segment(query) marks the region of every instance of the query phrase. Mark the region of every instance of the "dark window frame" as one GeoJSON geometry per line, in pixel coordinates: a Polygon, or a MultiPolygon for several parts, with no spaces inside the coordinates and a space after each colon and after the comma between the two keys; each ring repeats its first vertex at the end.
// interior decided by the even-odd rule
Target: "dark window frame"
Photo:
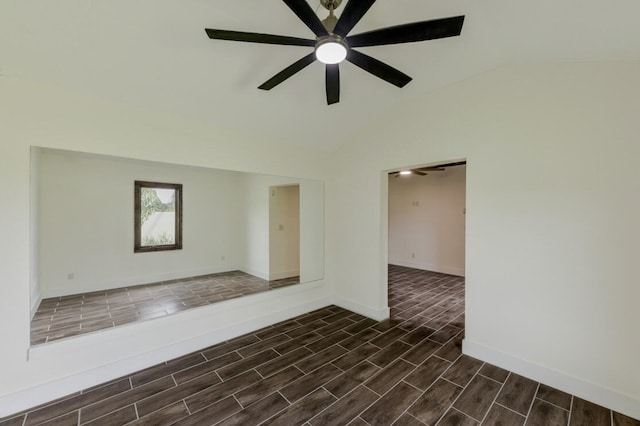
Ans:
{"type": "Polygon", "coordinates": [[[182,184],[165,183],[146,181],[134,181],[134,253],[155,252],[159,251],[182,250],[182,212],[183,208],[182,195],[182,184]],[[143,246],[141,240],[142,227],[141,218],[141,188],[173,189],[176,191],[175,202],[175,243],[162,245],[148,246],[143,246]]]}

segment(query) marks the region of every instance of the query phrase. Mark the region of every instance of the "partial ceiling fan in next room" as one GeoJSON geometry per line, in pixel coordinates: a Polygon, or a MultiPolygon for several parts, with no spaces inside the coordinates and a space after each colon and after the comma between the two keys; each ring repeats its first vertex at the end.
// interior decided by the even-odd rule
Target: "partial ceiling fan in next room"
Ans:
{"type": "Polygon", "coordinates": [[[340,84],[339,63],[346,60],[366,71],[400,88],[409,83],[412,78],[398,70],[372,57],[353,49],[355,48],[415,42],[456,36],[460,35],[465,16],[459,16],[418,22],[383,28],[350,36],[350,32],[375,2],[375,0],[349,0],[338,19],[333,13],[341,4],[343,0],[320,0],[321,5],[329,11],[329,16],[321,21],[306,0],[282,0],[315,35],[316,39],[310,39],[268,34],[211,29],[205,29],[208,36],[213,39],[281,45],[311,47],[315,50],[287,67],[259,86],[259,89],[270,90],[305,68],[317,59],[326,65],[326,95],[329,106],[340,101],[340,84]]]}
{"type": "Polygon", "coordinates": [[[389,176],[393,176],[394,178],[398,178],[399,176],[414,175],[424,176],[428,174],[427,172],[438,172],[445,171],[447,167],[452,167],[457,166],[466,165],[466,161],[462,161],[458,162],[450,163],[434,166],[431,166],[400,170],[388,173],[389,176]]]}
{"type": "Polygon", "coordinates": [[[423,168],[410,169],[397,171],[389,173],[390,177],[392,175],[396,178],[400,176],[410,175],[414,174],[416,175],[423,176],[427,175],[427,172],[438,171],[445,171],[445,168],[435,167],[421,167],[423,168]]]}

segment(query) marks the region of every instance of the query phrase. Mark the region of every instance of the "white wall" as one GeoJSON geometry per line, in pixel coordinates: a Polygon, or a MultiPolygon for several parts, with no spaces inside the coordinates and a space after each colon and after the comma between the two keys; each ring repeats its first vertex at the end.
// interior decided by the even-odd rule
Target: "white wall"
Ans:
{"type": "MultiPolygon", "coordinates": [[[[326,254],[325,250],[326,232],[325,225],[326,221],[325,216],[325,182],[318,180],[300,180],[299,184],[300,210],[300,256],[299,260],[300,268],[300,282],[305,283],[325,279],[325,268],[326,254]]],[[[327,280],[328,284],[331,285],[331,281],[327,280]]]]}
{"type": "Polygon", "coordinates": [[[264,279],[269,279],[270,261],[269,252],[270,248],[269,233],[270,186],[298,185],[300,201],[300,243],[299,256],[300,282],[305,283],[325,279],[324,268],[325,257],[324,250],[325,233],[324,224],[325,219],[324,202],[324,182],[317,180],[302,179],[279,176],[249,174],[244,176],[245,194],[244,210],[245,232],[241,249],[245,256],[240,269],[246,272],[264,279]]]}
{"type": "Polygon", "coordinates": [[[298,276],[300,271],[300,185],[287,185],[270,187],[269,224],[269,279],[274,280],[298,276]]]}
{"type": "Polygon", "coordinates": [[[282,144],[245,131],[213,128],[203,124],[131,108],[94,98],[75,95],[64,91],[0,77],[0,175],[11,188],[3,192],[3,207],[0,211],[0,234],[4,237],[0,249],[0,331],[2,340],[0,394],[0,416],[73,392],[242,333],[331,303],[330,286],[323,280],[241,298],[155,320],[31,348],[29,344],[31,254],[32,248],[30,209],[30,147],[35,146],[187,165],[301,177],[323,181],[328,157],[325,153],[282,144]]]}
{"type": "MultiPolygon", "coordinates": [[[[330,157],[320,153],[282,146],[257,136],[154,114],[0,77],[0,173],[13,190],[3,192],[5,208],[0,209],[0,227],[5,243],[0,246],[0,318],[3,346],[1,354],[0,415],[140,368],[206,343],[210,343],[333,300],[374,317],[383,317],[388,311],[386,292],[387,231],[387,171],[401,166],[467,159],[467,286],[465,351],[630,415],[640,418],[640,370],[636,368],[640,345],[636,329],[639,273],[637,269],[640,204],[637,197],[640,120],[640,63],[562,64],[504,67],[398,106],[353,138],[352,142],[330,157]],[[71,339],[29,351],[30,288],[29,147],[33,145],[184,164],[296,176],[327,181],[327,279],[222,303],[215,308],[197,309],[154,321],[122,327],[82,339],[71,339]]],[[[301,208],[305,210],[305,190],[301,187],[301,208]]]]}
{"type": "Polygon", "coordinates": [[[270,255],[269,229],[270,223],[270,193],[269,188],[273,185],[294,183],[296,179],[276,176],[260,175],[246,175],[244,179],[244,208],[245,232],[242,249],[245,257],[241,265],[241,270],[269,281],[270,255]]]}
{"type": "Polygon", "coordinates": [[[241,173],[77,153],[58,150],[42,149],[39,165],[39,282],[43,297],[66,295],[237,269],[240,262],[239,244],[242,182],[241,173]],[[183,250],[139,253],[133,251],[133,187],[136,180],[183,184],[183,250]]]}
{"type": "Polygon", "coordinates": [[[387,307],[385,267],[387,259],[387,179],[383,172],[414,164],[434,164],[467,158],[466,321],[465,352],[628,414],[640,419],[640,369],[636,368],[640,350],[637,328],[637,306],[640,296],[638,257],[640,202],[638,195],[640,169],[636,164],[640,155],[640,63],[572,63],[516,66],[500,68],[393,108],[381,120],[375,120],[335,155],[327,189],[329,238],[327,242],[328,276],[335,278],[335,291],[340,301],[383,316],[387,307]]]}
{"type": "Polygon", "coordinates": [[[389,263],[397,265],[456,275],[464,276],[465,230],[465,191],[466,167],[462,165],[448,168],[444,171],[430,172],[423,176],[413,174],[406,176],[392,175],[389,180],[388,193],[389,235],[388,239],[389,255],[389,263]]]}
{"type": "MultiPolygon", "coordinates": [[[[30,153],[30,243],[30,247],[38,248],[39,222],[39,175],[40,149],[32,149],[30,153]]],[[[30,250],[30,289],[31,319],[35,315],[42,299],[39,280],[39,249],[30,250]]]]}

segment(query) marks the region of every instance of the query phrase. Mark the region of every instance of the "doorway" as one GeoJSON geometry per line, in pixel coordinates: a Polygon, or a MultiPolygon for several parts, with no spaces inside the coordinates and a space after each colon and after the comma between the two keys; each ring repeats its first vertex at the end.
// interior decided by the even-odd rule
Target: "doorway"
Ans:
{"type": "Polygon", "coordinates": [[[465,263],[466,197],[466,161],[432,166],[412,168],[394,171],[388,174],[387,274],[387,300],[390,316],[390,322],[417,335],[425,358],[435,353],[439,359],[444,360],[443,371],[462,357],[462,343],[465,331],[465,263]]]}
{"type": "Polygon", "coordinates": [[[389,173],[388,196],[388,264],[465,277],[465,226],[466,204],[466,161],[440,165],[400,170],[389,173]]]}
{"type": "Polygon", "coordinates": [[[300,190],[299,185],[270,186],[269,209],[269,281],[278,280],[299,276],[300,272],[300,190]]]}

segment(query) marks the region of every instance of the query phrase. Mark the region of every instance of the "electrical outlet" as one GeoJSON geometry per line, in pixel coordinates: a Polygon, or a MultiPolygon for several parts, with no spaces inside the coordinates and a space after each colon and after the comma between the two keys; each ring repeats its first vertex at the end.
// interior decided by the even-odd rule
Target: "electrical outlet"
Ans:
{"type": "Polygon", "coordinates": [[[221,261],[225,261],[226,259],[226,257],[225,256],[221,256],[221,261]]]}
{"type": "Polygon", "coordinates": [[[413,251],[411,254],[411,258],[415,258],[415,254],[413,251]]]}
{"type": "Polygon", "coordinates": [[[67,276],[68,280],[71,280],[75,278],[75,274],[72,272],[68,273],[67,276]]]}

